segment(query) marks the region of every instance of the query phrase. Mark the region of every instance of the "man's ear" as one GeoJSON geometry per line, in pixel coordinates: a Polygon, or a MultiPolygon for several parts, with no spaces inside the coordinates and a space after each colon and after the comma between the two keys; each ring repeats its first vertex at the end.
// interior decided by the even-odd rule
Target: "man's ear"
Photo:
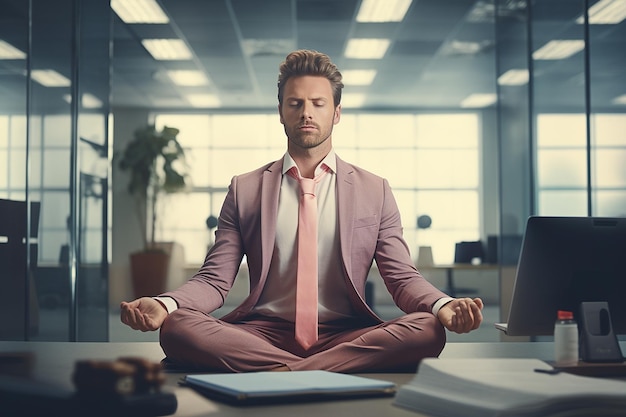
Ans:
{"type": "Polygon", "coordinates": [[[278,105],[279,119],[281,124],[284,124],[284,121],[282,113],[282,108],[280,102],[278,105]]]}
{"type": "Polygon", "coordinates": [[[341,116],[341,104],[339,104],[335,109],[333,123],[335,125],[339,123],[341,116]]]}

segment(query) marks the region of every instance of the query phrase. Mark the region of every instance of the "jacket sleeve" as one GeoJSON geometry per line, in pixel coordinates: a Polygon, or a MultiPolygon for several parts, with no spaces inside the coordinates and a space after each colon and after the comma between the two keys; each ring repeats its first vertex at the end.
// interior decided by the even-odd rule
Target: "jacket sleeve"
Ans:
{"type": "Polygon", "coordinates": [[[388,182],[383,179],[382,184],[383,202],[381,212],[381,218],[375,254],[375,259],[382,278],[396,305],[405,312],[427,311],[432,313],[432,306],[438,299],[448,296],[435,287],[422,276],[416,268],[412,260],[408,246],[403,237],[400,214],[388,182]]]}
{"type": "Polygon", "coordinates": [[[191,308],[210,313],[223,305],[228,293],[232,287],[240,267],[244,253],[237,206],[237,193],[238,177],[233,177],[219,216],[215,238],[215,242],[207,254],[203,264],[196,274],[188,281],[176,290],[168,292],[161,295],[171,297],[176,301],[179,307],[191,308]]]}

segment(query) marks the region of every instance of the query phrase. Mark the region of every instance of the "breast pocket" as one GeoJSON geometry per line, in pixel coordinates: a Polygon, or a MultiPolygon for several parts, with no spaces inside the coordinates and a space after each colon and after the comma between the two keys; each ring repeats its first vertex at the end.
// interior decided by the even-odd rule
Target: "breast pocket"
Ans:
{"type": "Polygon", "coordinates": [[[364,228],[369,227],[376,227],[379,225],[378,216],[376,215],[372,215],[370,216],[356,219],[354,223],[354,229],[364,228]]]}
{"type": "Polygon", "coordinates": [[[356,219],[354,223],[353,234],[353,255],[362,259],[368,259],[373,257],[376,248],[379,225],[379,220],[377,215],[370,216],[356,219]]]}

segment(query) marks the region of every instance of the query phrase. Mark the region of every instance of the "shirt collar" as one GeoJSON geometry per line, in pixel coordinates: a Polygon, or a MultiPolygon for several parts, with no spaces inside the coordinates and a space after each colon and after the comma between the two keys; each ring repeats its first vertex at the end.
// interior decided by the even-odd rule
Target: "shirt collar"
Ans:
{"type": "MultiPolygon", "coordinates": [[[[317,176],[321,171],[323,165],[327,166],[331,172],[336,173],[336,155],[334,149],[331,149],[327,155],[320,163],[315,170],[315,176],[317,176]]],[[[292,167],[297,166],[295,162],[288,152],[286,152],[283,158],[282,174],[285,175],[292,167]]]]}

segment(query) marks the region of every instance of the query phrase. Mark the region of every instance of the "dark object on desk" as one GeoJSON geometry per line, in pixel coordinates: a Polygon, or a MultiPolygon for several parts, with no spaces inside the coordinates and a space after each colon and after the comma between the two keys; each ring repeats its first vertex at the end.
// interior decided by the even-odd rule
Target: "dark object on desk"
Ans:
{"type": "Polygon", "coordinates": [[[473,263],[473,259],[478,259],[481,264],[485,258],[484,253],[483,245],[481,241],[463,241],[455,244],[455,253],[454,262],[457,263],[469,264],[473,263]]]}
{"type": "MultiPolygon", "coordinates": [[[[615,334],[626,334],[626,303],[622,300],[626,290],[626,280],[624,276],[624,259],[626,244],[626,218],[572,217],[535,217],[528,218],[507,323],[496,323],[496,327],[504,331],[511,336],[532,336],[553,335],[555,318],[558,310],[579,311],[580,302],[606,302],[610,308],[612,327],[615,334]]],[[[581,318],[575,317],[580,324],[581,318]]]]}
{"type": "Polygon", "coordinates": [[[362,398],[369,398],[379,396],[391,396],[395,394],[395,384],[387,381],[346,374],[323,371],[293,371],[291,372],[255,372],[240,374],[210,374],[188,375],[181,380],[181,385],[190,387],[209,398],[235,405],[269,404],[339,400],[362,398]]]}
{"type": "Polygon", "coordinates": [[[588,362],[580,361],[576,364],[568,365],[558,365],[548,361],[548,363],[554,367],[553,373],[563,372],[576,375],[592,377],[610,378],[617,377],[626,377],[626,363],[623,362],[619,363],[611,363],[605,362],[601,363],[595,362],[588,362]]]}
{"type": "Polygon", "coordinates": [[[3,411],[10,410],[11,417],[72,416],[132,417],[141,416],[162,416],[174,413],[177,408],[177,399],[173,393],[161,392],[160,388],[165,380],[160,371],[160,364],[155,364],[140,358],[123,357],[115,361],[78,361],[72,378],[77,388],[75,392],[30,378],[11,376],[0,376],[0,403],[3,411]]]}
{"type": "Polygon", "coordinates": [[[153,363],[142,358],[122,357],[115,361],[106,361],[84,360],[76,362],[73,380],[78,395],[101,397],[109,395],[121,396],[131,394],[136,395],[142,395],[159,392],[165,380],[160,363],[153,363]]]}
{"type": "Polygon", "coordinates": [[[33,354],[28,352],[2,352],[0,355],[0,375],[6,375],[20,377],[26,377],[30,376],[34,365],[35,359],[33,354]]]}
{"type": "Polygon", "coordinates": [[[78,395],[68,390],[39,381],[25,378],[0,375],[0,402],[2,409],[2,415],[14,417],[82,417],[86,416],[101,417],[140,417],[163,416],[173,414],[177,408],[177,397],[172,393],[162,392],[138,395],[92,397],[78,395]]]}
{"type": "Polygon", "coordinates": [[[587,362],[625,362],[616,336],[613,331],[610,316],[609,305],[605,302],[582,302],[580,309],[579,335],[580,353],[580,360],[587,362]]]}

